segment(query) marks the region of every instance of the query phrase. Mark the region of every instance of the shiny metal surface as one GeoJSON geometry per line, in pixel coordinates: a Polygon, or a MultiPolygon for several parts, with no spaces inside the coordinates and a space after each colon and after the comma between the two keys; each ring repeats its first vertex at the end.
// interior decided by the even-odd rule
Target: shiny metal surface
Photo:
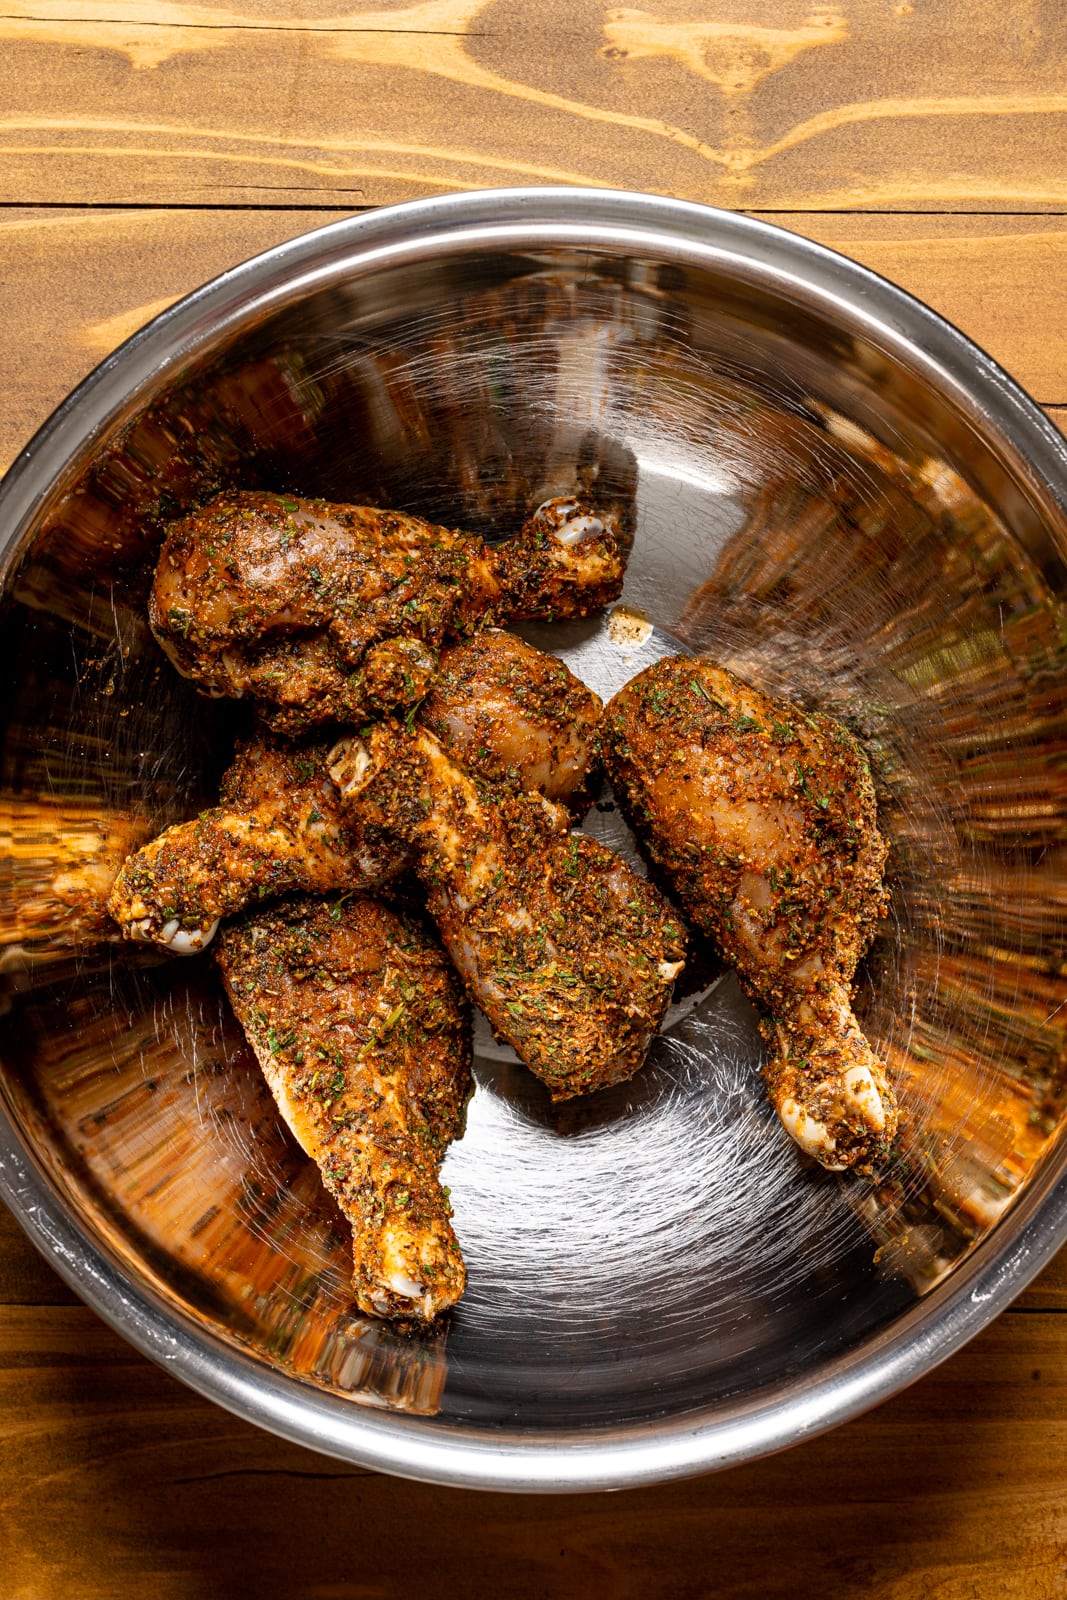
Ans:
{"type": "MultiPolygon", "coordinates": [[[[6,846],[0,901],[1,1190],[31,1235],[81,1294],[136,1344],[201,1391],[287,1437],[377,1468],[450,1483],[549,1490],[647,1483],[753,1457],[843,1420],[921,1374],[989,1321],[1067,1237],[1063,1136],[1066,1016],[1067,457],[1062,440],[996,366],[922,306],[849,262],[766,225],[665,200],[617,193],[539,190],[456,196],[395,208],[322,230],[245,264],[165,314],[103,364],[31,443],[0,489],[6,579],[0,779],[6,846]],[[886,1171],[842,1181],[806,1165],[763,1105],[755,1018],[729,976],[708,967],[633,1084],[553,1110],[539,1085],[482,1031],[469,1129],[446,1162],[471,1287],[447,1329],[412,1339],[353,1314],[346,1292],[346,1239],[316,1176],[281,1127],[207,960],[165,961],[112,943],[100,908],[110,873],[130,844],[206,803],[240,713],[195,697],[156,650],[143,619],[147,564],[167,516],[223,483],[256,484],[399,506],[492,535],[510,532],[532,504],[578,484],[633,511],[634,543],[622,612],[601,622],[532,631],[605,694],[665,650],[710,651],[763,686],[831,709],[861,733],[873,758],[892,852],[893,916],[864,969],[860,1006],[907,1109],[903,1135],[886,1171]]],[[[586,826],[632,849],[606,795],[586,826]]]]}

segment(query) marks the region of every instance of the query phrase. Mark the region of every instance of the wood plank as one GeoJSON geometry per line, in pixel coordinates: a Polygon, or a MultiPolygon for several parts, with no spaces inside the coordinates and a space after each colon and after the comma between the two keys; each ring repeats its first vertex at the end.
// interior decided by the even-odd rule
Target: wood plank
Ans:
{"type": "Polygon", "coordinates": [[[874,1600],[1061,1600],[1067,1578],[1067,1398],[1063,1318],[1039,1315],[1003,1319],[921,1383],[862,1419],[772,1459],[696,1481],[615,1495],[531,1498],[442,1490],[361,1472],[274,1439],[216,1409],[140,1358],[83,1309],[10,1309],[0,1311],[0,1543],[6,1553],[4,1595],[19,1600],[62,1594],[72,1600],[150,1592],[160,1600],[248,1600],[266,1594],[298,1594],[311,1600],[402,1600],[416,1592],[434,1596],[555,1597],[718,1596],[770,1600],[805,1594],[874,1600]]]}
{"type": "Polygon", "coordinates": [[[1067,1312],[1067,1249],[1062,1249],[1014,1303],[1013,1309],[1022,1312],[1045,1311],[1067,1312]]]}
{"type": "Polygon", "coordinates": [[[78,1304],[77,1298],[53,1270],[43,1256],[36,1249],[0,1200],[0,1306],[78,1304]]]}
{"type": "Polygon", "coordinates": [[[1067,184],[1060,155],[1067,126],[1067,15],[1061,8],[987,0],[946,0],[936,6],[864,0],[782,8],[772,0],[749,0],[728,10],[675,0],[615,8],[597,0],[299,0],[207,0],[5,0],[0,28],[0,200],[47,201],[379,203],[422,193],[511,182],[584,182],[649,189],[737,207],[1053,210],[1067,203],[1067,184]]]}
{"type": "MultiPolygon", "coordinates": [[[[266,210],[59,210],[19,208],[0,214],[0,278],[4,283],[4,338],[0,345],[0,466],[5,466],[56,404],[110,349],[170,301],[238,261],[283,240],[343,216],[345,212],[266,210]]],[[[817,217],[788,214],[774,219],[857,258],[925,299],[981,343],[1044,403],[1067,401],[1067,326],[1060,311],[1067,297],[1067,218],[897,217],[817,217]]]]}

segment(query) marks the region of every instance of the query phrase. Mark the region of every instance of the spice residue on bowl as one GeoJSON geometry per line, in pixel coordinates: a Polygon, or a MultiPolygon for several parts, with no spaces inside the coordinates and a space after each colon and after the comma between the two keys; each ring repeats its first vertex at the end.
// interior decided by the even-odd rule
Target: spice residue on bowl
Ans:
{"type": "Polygon", "coordinates": [[[645,612],[639,608],[621,604],[608,613],[607,628],[609,637],[614,644],[626,648],[635,648],[644,644],[653,632],[653,624],[645,612]]]}

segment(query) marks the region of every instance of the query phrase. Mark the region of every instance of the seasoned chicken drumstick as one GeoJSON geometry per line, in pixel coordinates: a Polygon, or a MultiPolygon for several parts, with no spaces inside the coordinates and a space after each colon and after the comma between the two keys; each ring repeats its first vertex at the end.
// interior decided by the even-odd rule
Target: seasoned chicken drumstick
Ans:
{"type": "Polygon", "coordinates": [[[561,659],[542,652],[515,635],[496,628],[484,628],[468,639],[443,651],[438,675],[415,717],[467,771],[484,780],[542,794],[577,812],[587,807],[592,771],[599,766],[596,738],[603,707],[598,695],[573,675],[561,659]]]}
{"type": "Polygon", "coordinates": [[[786,1128],[801,1147],[832,1171],[854,1166],[893,1138],[898,1117],[883,1067],[857,1025],[850,1005],[855,968],[887,903],[881,876],[887,848],[877,827],[874,791],[866,758],[847,730],[831,719],[759,693],[709,661],[679,657],[660,661],[634,678],[609,704],[603,722],[606,764],[613,786],[654,862],[661,868],[693,922],[712,937],[738,972],[743,987],[764,1014],[763,1030],[775,1052],[766,1072],[770,1096],[786,1128]]]}
{"type": "Polygon", "coordinates": [[[448,1143],[460,1133],[470,1085],[470,1015],[444,953],[422,925],[370,898],[354,896],[332,902],[304,896],[246,916],[222,930],[216,950],[226,989],[287,1123],[353,1227],[354,1284],[359,1307],[369,1314],[430,1319],[456,1302],[465,1287],[465,1270],[438,1173],[448,1143]]]}
{"type": "Polygon", "coordinates": [[[572,832],[569,812],[540,796],[493,788],[463,770],[428,731],[383,721],[359,737],[342,740],[331,757],[330,771],[360,823],[394,832],[414,851],[416,869],[428,892],[428,908],[468,990],[497,1032],[560,1100],[627,1079],[639,1068],[670,999],[673,984],[684,963],[684,936],[661,896],[609,849],[583,834],[572,832]]]}
{"type": "MultiPolygon", "coordinates": [[[[222,783],[219,803],[193,820],[172,826],[127,858],[112,889],[108,908],[127,938],[156,942],[179,954],[199,950],[211,941],[220,920],[251,902],[297,890],[371,889],[408,868],[412,852],[394,836],[365,826],[342,805],[325,766],[332,740],[305,740],[297,745],[262,731],[243,743],[222,783]]],[[[472,772],[568,803],[581,800],[594,759],[594,739],[602,708],[599,700],[559,660],[500,630],[488,629],[443,652],[440,674],[417,715],[472,772]]]]}
{"type": "Polygon", "coordinates": [[[109,910],[126,938],[160,944],[175,954],[196,953],[212,941],[220,920],[252,902],[297,890],[325,892],[338,888],[372,889],[405,869],[408,854],[390,838],[375,838],[344,813],[324,764],[331,740],[308,740],[296,745],[261,730],[239,745],[235,761],[222,780],[219,804],[202,812],[196,819],[171,826],[125,860],[110,893],[109,910]]]}
{"type": "Polygon", "coordinates": [[[273,727],[292,734],[327,721],[357,722],[416,703],[430,686],[439,647],[448,636],[468,634],[478,625],[509,618],[570,618],[588,615],[618,596],[624,564],[615,530],[572,498],[545,502],[512,540],[492,548],[475,536],[435,526],[403,513],[255,492],[229,492],[171,526],[159,558],[150,603],[150,626],[177,670],[214,695],[255,698],[273,727]]]}

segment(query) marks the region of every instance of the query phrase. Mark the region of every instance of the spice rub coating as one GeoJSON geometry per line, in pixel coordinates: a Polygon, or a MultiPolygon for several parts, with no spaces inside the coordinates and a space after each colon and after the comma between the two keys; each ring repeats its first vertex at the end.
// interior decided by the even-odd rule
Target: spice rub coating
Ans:
{"type": "Polygon", "coordinates": [[[695,924],[714,939],[763,1015],[762,1030],[774,1052],[765,1074],[771,1099],[793,1139],[831,1171],[855,1166],[892,1141],[898,1120],[883,1065],[863,1036],[850,1006],[855,968],[887,906],[882,877],[887,847],[877,825],[875,795],[867,759],[849,731],[831,718],[764,695],[711,661],[678,657],[659,661],[636,677],[608,703],[602,724],[606,766],[614,789],[643,843],[695,924]]]}
{"type": "Polygon", "coordinates": [[[499,629],[486,628],[442,653],[439,673],[416,718],[467,770],[486,780],[541,794],[577,810],[587,798],[591,773],[599,761],[595,740],[603,707],[599,697],[576,677],[559,658],[542,652],[515,635],[499,629]]]}
{"type": "Polygon", "coordinates": [[[112,888],[107,908],[126,938],[159,943],[177,954],[195,953],[211,942],[220,920],[251,904],[297,890],[318,891],[376,887],[404,870],[410,853],[392,837],[364,829],[342,805],[325,766],[331,740],[311,739],[295,745],[262,729],[238,746],[235,760],[222,781],[219,804],[202,812],[196,819],[171,826],[125,860],[112,888]]]}
{"type": "Polygon", "coordinates": [[[512,540],[492,547],[473,535],[436,526],[400,512],[257,492],[228,492],[170,526],[158,562],[148,611],[154,634],[178,671],[212,695],[254,698],[275,729],[294,734],[326,721],[359,722],[418,702],[428,690],[443,640],[507,618],[571,618],[589,615],[619,595],[625,566],[614,527],[571,498],[545,502],[512,540]]]}
{"type": "Polygon", "coordinates": [[[332,901],[304,896],[245,916],[223,929],[216,952],[229,998],[263,1069],[280,1110],[298,1142],[312,1159],[353,1230],[353,1283],[359,1308],[371,1315],[431,1319],[458,1301],[465,1284],[465,1269],[438,1172],[448,1144],[461,1133],[470,1085],[470,1019],[464,997],[440,946],[423,924],[370,898],[355,895],[332,901]]]}
{"type": "MultiPolygon", "coordinates": [[[[394,835],[364,824],[342,806],[325,762],[333,741],[306,737],[297,744],[262,729],[239,745],[234,762],[223,778],[219,803],[190,821],[174,825],[126,859],[111,890],[108,908],[126,938],[159,943],[177,954],[195,952],[210,942],[220,920],[251,904],[297,890],[374,889],[410,866],[411,851],[394,835]]],[[[601,702],[559,660],[500,630],[488,629],[442,653],[440,677],[417,714],[473,772],[524,789],[536,789],[574,805],[581,802],[594,761],[601,702]]]]}
{"type": "Polygon", "coordinates": [[[430,911],[466,988],[500,1036],[560,1100],[623,1081],[639,1069],[665,1011],[686,953],[682,928],[660,895],[603,844],[572,830],[570,813],[540,796],[495,787],[471,775],[425,730],[386,721],[336,746],[330,772],[361,823],[392,831],[413,849],[430,911]]]}

